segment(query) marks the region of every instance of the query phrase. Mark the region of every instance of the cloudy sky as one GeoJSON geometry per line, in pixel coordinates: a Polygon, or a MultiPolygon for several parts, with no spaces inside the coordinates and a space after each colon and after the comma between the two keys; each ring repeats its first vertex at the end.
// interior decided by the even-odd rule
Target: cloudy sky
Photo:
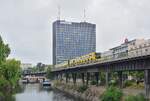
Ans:
{"type": "Polygon", "coordinates": [[[149,7],[150,1],[148,0],[0,0],[0,31],[4,41],[10,45],[12,51],[11,52],[10,58],[15,58],[19,59],[23,62],[36,64],[38,62],[42,62],[48,64],[52,64],[52,22],[56,20],[58,15],[58,4],[61,8],[61,19],[64,19],[68,21],[75,21],[79,22],[84,20],[84,9],[86,9],[86,21],[93,23],[95,23],[97,27],[96,31],[97,35],[97,51],[101,52],[118,45],[123,42],[126,37],[130,40],[137,38],[150,38],[150,5],[149,7]]]}

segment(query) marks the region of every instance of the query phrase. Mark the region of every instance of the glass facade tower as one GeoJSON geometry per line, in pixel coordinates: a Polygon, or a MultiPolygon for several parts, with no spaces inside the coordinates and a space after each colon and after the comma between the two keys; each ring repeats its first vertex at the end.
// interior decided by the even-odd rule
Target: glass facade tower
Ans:
{"type": "Polygon", "coordinates": [[[72,59],[76,57],[84,55],[89,53],[97,51],[96,50],[96,25],[94,24],[89,23],[85,22],[79,22],[81,23],[73,22],[69,22],[62,20],[58,20],[53,23],[53,65],[61,63],[70,59],[72,59]]]}

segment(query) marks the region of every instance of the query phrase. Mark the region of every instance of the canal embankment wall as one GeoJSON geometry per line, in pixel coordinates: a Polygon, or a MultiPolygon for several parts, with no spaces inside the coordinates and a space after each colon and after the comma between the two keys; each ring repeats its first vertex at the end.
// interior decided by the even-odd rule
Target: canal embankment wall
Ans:
{"type": "Polygon", "coordinates": [[[87,87],[76,85],[70,84],[60,83],[56,82],[58,83],[54,83],[53,88],[56,89],[57,89],[75,98],[79,100],[77,101],[100,101],[99,96],[100,98],[100,94],[101,96],[105,90],[105,87],[90,86],[86,88],[87,87]]]}

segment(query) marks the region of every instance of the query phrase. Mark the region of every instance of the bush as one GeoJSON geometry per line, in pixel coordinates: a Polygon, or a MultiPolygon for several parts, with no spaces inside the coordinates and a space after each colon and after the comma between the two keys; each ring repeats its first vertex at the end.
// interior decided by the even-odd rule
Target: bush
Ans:
{"type": "Polygon", "coordinates": [[[124,86],[127,87],[131,86],[133,83],[134,82],[130,80],[126,80],[124,83],[124,86]]]}
{"type": "Polygon", "coordinates": [[[126,97],[125,100],[126,101],[136,101],[136,96],[134,96],[130,95],[126,97]]]}
{"type": "Polygon", "coordinates": [[[96,85],[98,83],[94,80],[93,80],[89,83],[92,85],[96,85]]]}
{"type": "Polygon", "coordinates": [[[84,85],[80,86],[79,87],[77,90],[77,91],[82,93],[88,89],[88,86],[84,85]]]}
{"type": "Polygon", "coordinates": [[[125,99],[125,101],[146,101],[146,100],[143,94],[139,94],[135,96],[131,95],[127,96],[125,99]]]}
{"type": "Polygon", "coordinates": [[[115,80],[111,80],[109,83],[110,86],[116,86],[117,85],[117,81],[115,80]]]}
{"type": "Polygon", "coordinates": [[[115,87],[111,87],[107,88],[107,89],[104,93],[101,98],[101,101],[120,101],[121,98],[123,94],[121,90],[115,87]]]}
{"type": "Polygon", "coordinates": [[[0,94],[0,101],[3,101],[5,97],[4,96],[4,95],[1,91],[0,94]]]}
{"type": "Polygon", "coordinates": [[[135,101],[146,101],[146,99],[143,94],[139,94],[137,95],[136,96],[137,100],[135,101]]]}

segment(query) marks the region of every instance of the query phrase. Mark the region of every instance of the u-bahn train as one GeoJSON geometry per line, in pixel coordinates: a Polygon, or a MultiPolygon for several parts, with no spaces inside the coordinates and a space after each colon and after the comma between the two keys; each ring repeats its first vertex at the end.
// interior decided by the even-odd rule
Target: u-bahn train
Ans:
{"type": "Polygon", "coordinates": [[[78,65],[88,64],[89,63],[97,61],[96,60],[101,58],[101,54],[99,53],[94,52],[78,57],[75,58],[64,62],[60,64],[55,65],[55,68],[61,68],[59,67],[63,68],[72,67],[78,65]]]}

